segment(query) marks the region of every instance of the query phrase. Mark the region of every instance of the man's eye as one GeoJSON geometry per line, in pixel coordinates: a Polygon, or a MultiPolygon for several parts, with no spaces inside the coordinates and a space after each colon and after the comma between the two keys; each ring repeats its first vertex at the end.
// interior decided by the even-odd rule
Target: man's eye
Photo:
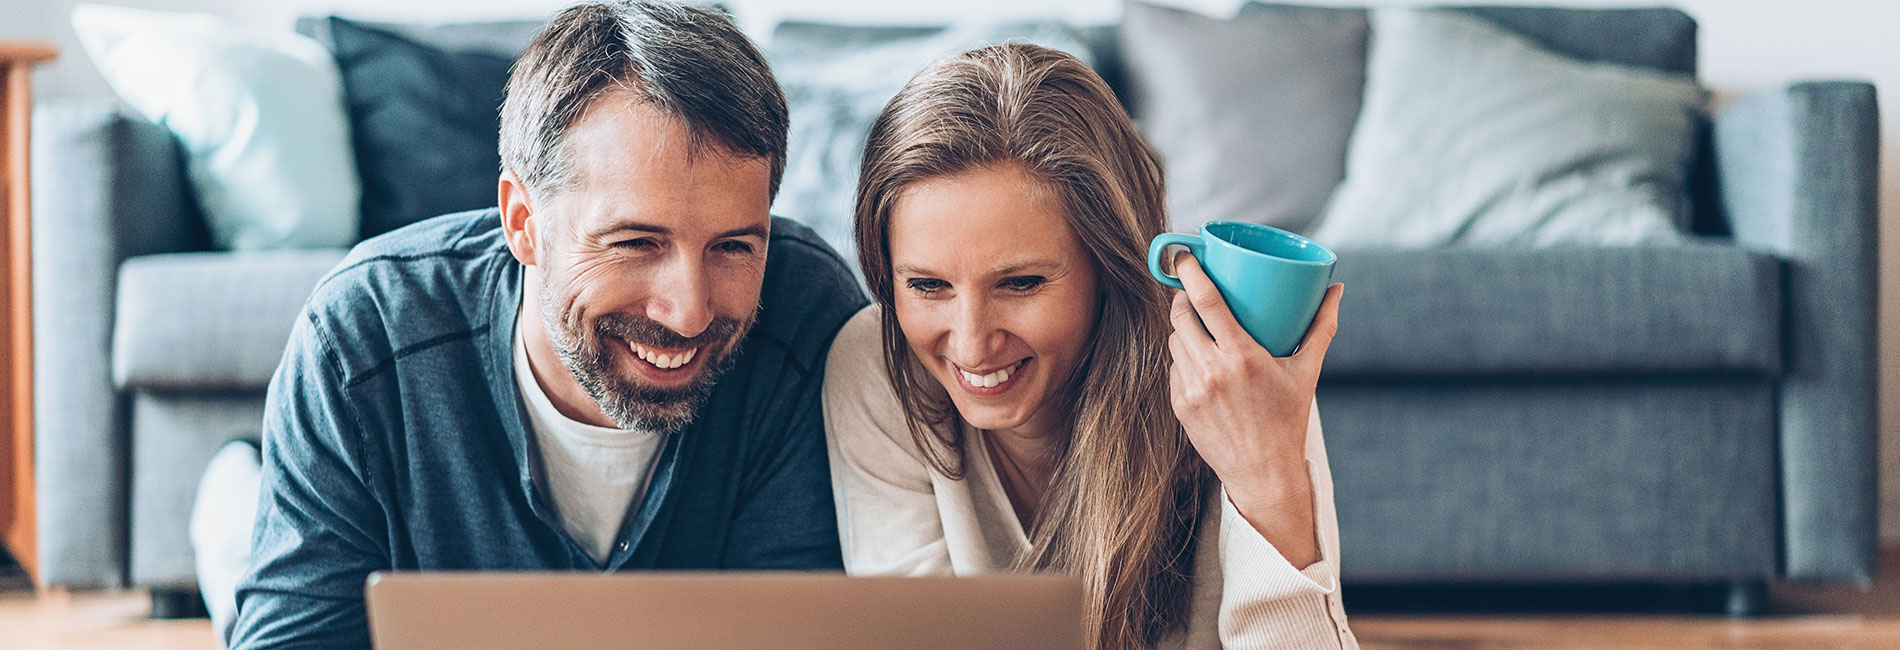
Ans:
{"type": "Polygon", "coordinates": [[[614,243],[614,247],[625,248],[636,250],[649,250],[657,248],[660,244],[652,238],[637,238],[614,243]]]}
{"type": "Polygon", "coordinates": [[[908,288],[915,292],[925,295],[930,295],[938,292],[948,287],[947,283],[939,279],[923,278],[915,278],[905,281],[908,288]]]}
{"type": "Polygon", "coordinates": [[[725,253],[739,255],[750,254],[754,250],[753,246],[745,242],[739,241],[725,241],[716,245],[716,250],[725,253]]]}
{"type": "Polygon", "coordinates": [[[1044,284],[1045,278],[1038,276],[1019,276],[1006,279],[1001,283],[1003,287],[1013,291],[1022,292],[1027,292],[1035,290],[1044,284]]]}

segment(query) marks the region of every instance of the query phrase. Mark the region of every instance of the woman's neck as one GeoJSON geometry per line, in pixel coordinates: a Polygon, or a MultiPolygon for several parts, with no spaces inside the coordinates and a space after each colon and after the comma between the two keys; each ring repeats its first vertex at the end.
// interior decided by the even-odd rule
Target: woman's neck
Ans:
{"type": "Polygon", "coordinates": [[[987,449],[1006,495],[1026,533],[1031,527],[1051,483],[1065,432],[1059,428],[1034,420],[1014,429],[989,431],[983,436],[987,449]]]}

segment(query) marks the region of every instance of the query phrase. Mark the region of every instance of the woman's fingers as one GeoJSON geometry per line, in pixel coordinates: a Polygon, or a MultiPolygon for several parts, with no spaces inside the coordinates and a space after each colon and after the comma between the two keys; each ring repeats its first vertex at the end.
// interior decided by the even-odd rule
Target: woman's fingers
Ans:
{"type": "Polygon", "coordinates": [[[1220,292],[1192,255],[1183,255],[1176,257],[1175,272],[1184,286],[1190,303],[1206,330],[1218,345],[1257,345],[1233,315],[1220,292]]]}
{"type": "MultiPolygon", "coordinates": [[[[1170,311],[1170,317],[1176,336],[1181,338],[1180,344],[1202,347],[1214,345],[1215,341],[1206,330],[1191,301],[1188,292],[1175,292],[1170,311]]],[[[1177,353],[1177,361],[1186,358],[1177,353]]]]}
{"type": "Polygon", "coordinates": [[[1317,313],[1294,357],[1302,363],[1309,365],[1316,374],[1338,330],[1338,318],[1339,306],[1343,296],[1343,284],[1335,283],[1328,287],[1317,313]]]}

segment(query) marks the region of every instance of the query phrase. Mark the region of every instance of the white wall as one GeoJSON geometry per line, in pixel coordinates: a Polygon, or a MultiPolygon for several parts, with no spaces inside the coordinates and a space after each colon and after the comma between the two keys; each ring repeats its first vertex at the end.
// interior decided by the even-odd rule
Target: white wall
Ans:
{"type": "MultiPolygon", "coordinates": [[[[1889,0],[1660,0],[1634,3],[1611,0],[1460,0],[1466,2],[1579,6],[1676,5],[1700,21],[1701,75],[1718,93],[1718,101],[1797,79],[1852,78],[1874,81],[1883,102],[1882,229],[1891,232],[1900,216],[1900,47],[1893,46],[1895,26],[1900,26],[1900,3],[1889,0]]],[[[726,0],[751,32],[762,35],[781,16],[859,22],[936,22],[969,17],[1052,16],[1087,22],[1109,22],[1120,13],[1120,0],[961,0],[925,3],[884,0],[726,0]]],[[[181,11],[205,11],[250,25],[286,28],[297,14],[335,13],[359,17],[437,20],[459,20],[546,15],[570,0],[234,0],[111,0],[115,4],[181,11]]],[[[0,38],[36,38],[56,41],[66,57],[35,77],[41,96],[101,96],[108,93],[73,37],[66,19],[77,0],[0,0],[0,38]]],[[[1881,241],[1881,349],[1866,352],[1880,355],[1882,385],[1900,390],[1900,259],[1900,236],[1881,241]]],[[[1887,539],[1900,543],[1900,400],[1882,397],[1883,526],[1887,539]]],[[[1233,10],[1239,0],[1166,0],[1217,14],[1233,10]]],[[[1303,0],[1315,4],[1428,4],[1421,0],[1303,0]]]]}

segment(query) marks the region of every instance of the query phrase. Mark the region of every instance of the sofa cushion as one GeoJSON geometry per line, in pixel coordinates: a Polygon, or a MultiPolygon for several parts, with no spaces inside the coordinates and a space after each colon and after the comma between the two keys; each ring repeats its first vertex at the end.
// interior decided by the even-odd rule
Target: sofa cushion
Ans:
{"type": "Polygon", "coordinates": [[[1613,373],[1677,373],[1775,375],[1781,366],[1782,263],[1777,258],[1727,245],[1692,245],[1669,247],[1601,248],[1557,248],[1526,250],[1340,251],[1335,279],[1346,284],[1339,337],[1329,351],[1324,373],[1329,380],[1428,376],[1597,375],[1613,373]]]}
{"type": "Polygon", "coordinates": [[[114,380],[120,387],[147,390],[259,390],[266,387],[283,354],[295,319],[315,284],[344,257],[345,250],[329,249],[259,253],[188,253],[145,256],[130,259],[121,267],[113,337],[114,380]]]}
{"type": "Polygon", "coordinates": [[[1384,9],[1374,13],[1363,106],[1348,149],[1346,175],[1311,237],[1332,247],[1531,246],[1584,243],[1624,245],[1674,243],[1691,213],[1686,182],[1706,93],[1691,77],[1611,64],[1586,62],[1559,55],[1479,18],[1454,12],[1384,9]]]}
{"type": "Polygon", "coordinates": [[[1120,33],[1129,83],[1125,97],[1164,164],[1168,179],[1168,205],[1175,230],[1191,232],[1209,220],[1247,221],[1301,232],[1322,211],[1329,196],[1345,174],[1345,151],[1359,110],[1365,80],[1367,16],[1364,10],[1253,4],[1232,19],[1223,20],[1180,9],[1127,1],[1120,33]]]}
{"type": "Polygon", "coordinates": [[[1677,8],[1610,8],[1606,9],[1504,6],[1461,6],[1456,10],[1485,20],[1535,41],[1544,48],[1574,58],[1650,69],[1655,71],[1694,76],[1697,72],[1697,25],[1692,17],[1677,8]]]}
{"type": "Polygon", "coordinates": [[[418,42],[401,35],[331,17],[327,32],[342,78],[343,93],[349,116],[356,167],[362,179],[362,237],[372,237],[433,216],[494,205],[500,162],[498,147],[499,112],[514,57],[481,51],[450,50],[418,42]]]}
{"type": "Polygon", "coordinates": [[[248,29],[207,14],[158,12],[99,5],[83,5],[73,10],[73,27],[104,78],[122,100],[146,118],[169,129],[183,149],[186,174],[216,245],[231,250],[251,250],[344,246],[356,239],[359,187],[347,141],[349,130],[336,63],[316,41],[288,32],[248,29]]]}

